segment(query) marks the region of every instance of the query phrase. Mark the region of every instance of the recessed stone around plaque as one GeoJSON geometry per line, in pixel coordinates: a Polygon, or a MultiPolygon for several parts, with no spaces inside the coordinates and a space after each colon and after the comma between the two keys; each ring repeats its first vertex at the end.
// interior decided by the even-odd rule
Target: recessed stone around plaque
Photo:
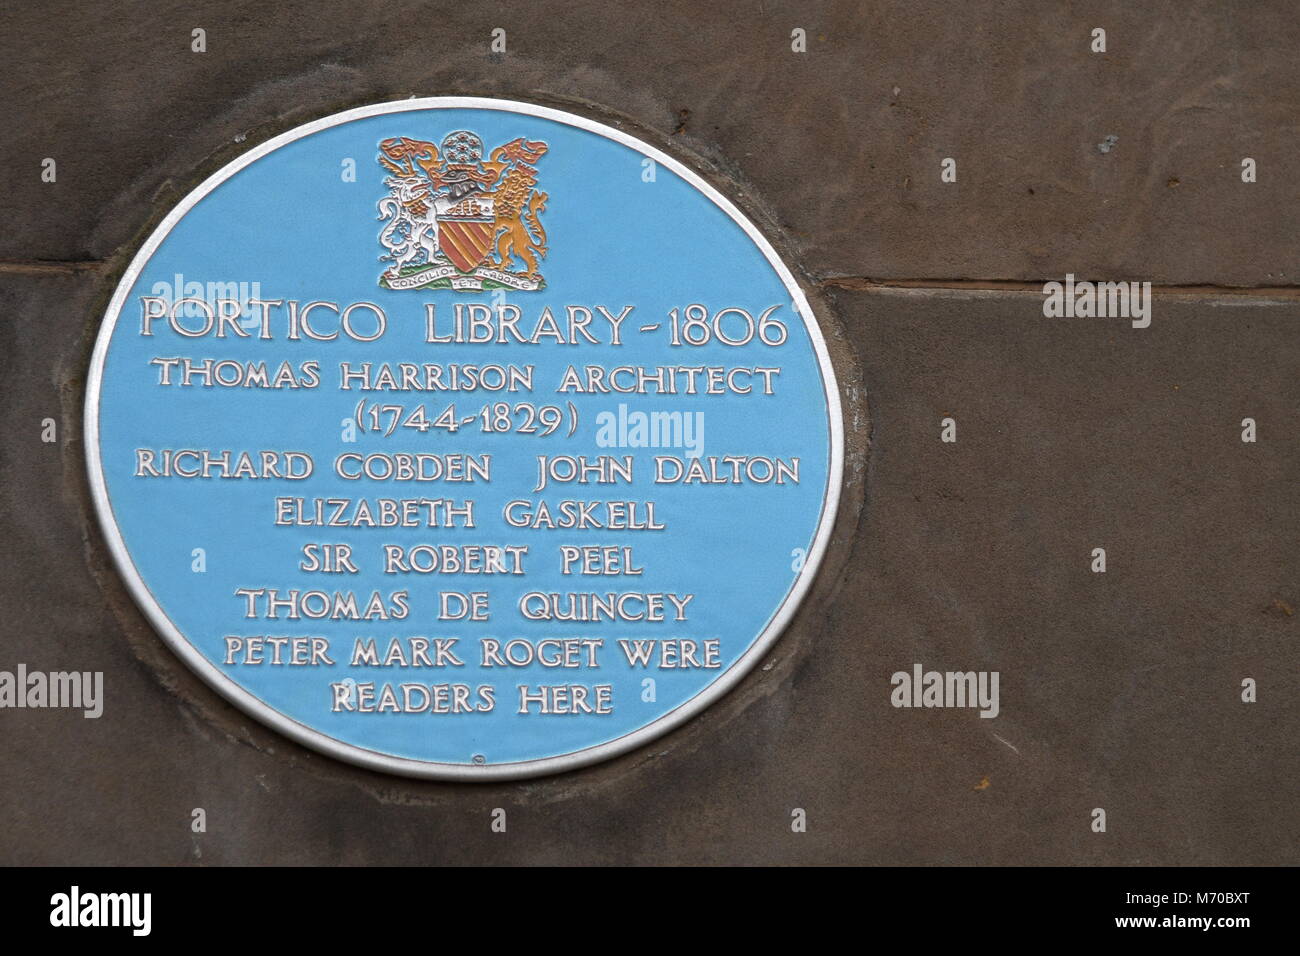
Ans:
{"type": "Polygon", "coordinates": [[[364,107],[306,124],[253,149],[205,181],[168,215],[135,257],[112,298],[92,357],[85,431],[92,489],[108,544],[136,600],[180,659],[241,709],[302,744],[372,769],[423,777],[468,780],[524,777],[582,766],[641,745],[687,720],[724,694],[772,646],[806,591],[827,544],[839,493],[843,442],[835,376],[813,313],[790,272],[758,230],[723,196],[671,157],[620,130],[557,110],[506,100],[434,97],[364,107]]]}

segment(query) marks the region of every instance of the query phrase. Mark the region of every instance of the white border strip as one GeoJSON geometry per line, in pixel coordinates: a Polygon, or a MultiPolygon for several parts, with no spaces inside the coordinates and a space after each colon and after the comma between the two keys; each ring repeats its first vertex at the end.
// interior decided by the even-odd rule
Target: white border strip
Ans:
{"type": "Polygon", "coordinates": [[[282,734],[319,752],[369,769],[411,777],[458,781],[500,781],[558,773],[591,764],[628,752],[681,725],[725,695],[765,655],[787,625],[809,587],[824,556],[835,519],[842,482],[844,436],[837,382],[823,336],[800,286],[765,237],[729,200],[677,160],[620,130],[562,111],[513,100],[475,97],[432,97],[402,100],[352,109],[305,124],[259,145],[213,174],[171,211],[143,245],[124,274],[109,305],[92,354],[85,401],[85,437],[89,480],[100,523],[116,564],[134,598],[174,653],[229,702],[282,734]],[[460,108],[495,110],[535,116],[592,132],[642,153],[687,181],[732,218],[759,248],[783,282],[807,330],[818,359],[828,409],[831,441],[829,469],[821,519],[805,564],[782,604],[749,650],[699,694],[642,728],[600,745],[550,758],[482,766],[440,763],[403,758],[345,743],[311,728],[275,710],[218,669],[194,647],[164,613],[140,575],[125,546],[109,500],[100,454],[98,407],[104,367],[114,330],[127,296],[149,260],[176,224],[213,189],[246,167],[287,144],[326,129],[368,117],[402,112],[460,108]]]}

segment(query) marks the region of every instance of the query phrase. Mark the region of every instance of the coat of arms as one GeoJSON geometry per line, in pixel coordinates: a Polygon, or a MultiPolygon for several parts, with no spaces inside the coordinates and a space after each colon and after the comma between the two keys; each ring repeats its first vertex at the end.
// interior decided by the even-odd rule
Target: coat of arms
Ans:
{"type": "Polygon", "coordinates": [[[499,288],[535,290],[545,287],[537,261],[547,253],[547,238],[539,217],[549,196],[535,188],[539,177],[535,165],[548,150],[547,143],[518,138],[495,148],[485,160],[482,138],[469,130],[448,133],[439,147],[432,142],[401,137],[380,142],[378,161],[389,174],[383,179],[390,192],[378,202],[379,218],[387,221],[378,238],[386,252],[379,259],[392,263],[379,278],[380,287],[398,290],[448,288],[464,291],[499,288]]]}

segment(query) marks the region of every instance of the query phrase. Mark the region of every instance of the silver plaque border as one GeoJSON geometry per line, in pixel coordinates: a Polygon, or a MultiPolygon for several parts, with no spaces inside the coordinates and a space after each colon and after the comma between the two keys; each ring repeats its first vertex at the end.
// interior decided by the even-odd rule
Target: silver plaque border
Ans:
{"type": "Polygon", "coordinates": [[[84,427],[89,481],[100,524],[116,564],[133,597],[178,658],[232,704],[278,732],[316,751],[368,769],[410,777],[452,781],[502,781],[559,773],[612,758],[643,745],[688,721],[730,691],[773,646],[808,590],[828,547],[842,486],[844,439],[841,406],[833,366],[820,328],[798,282],[762,233],[723,195],[676,159],[616,128],[560,110],[503,98],[447,96],[405,99],[351,109],[302,125],[271,139],[230,162],[191,192],[167,215],[136,254],[114,292],[95,343],[87,384],[84,427]],[[201,200],[223,182],[261,158],[294,141],[332,127],[368,117],[409,111],[468,108],[528,114],[592,132],[639,152],[685,180],[727,214],[759,248],[783,282],[807,330],[816,353],[828,409],[831,442],[829,470],[820,523],[805,564],[785,600],[748,651],[700,693],[648,725],[606,743],[557,756],[503,764],[449,764],[405,758],[345,743],[311,728],[275,710],[213,665],[188,641],[160,607],[127,552],[107,492],[99,445],[99,401],[105,362],[114,330],[127,296],[149,259],[178,222],[201,200]]]}

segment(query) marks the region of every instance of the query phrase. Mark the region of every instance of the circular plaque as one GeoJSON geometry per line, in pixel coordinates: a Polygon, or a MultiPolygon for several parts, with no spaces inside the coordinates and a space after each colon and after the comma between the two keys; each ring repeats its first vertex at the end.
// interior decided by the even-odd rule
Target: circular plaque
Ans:
{"type": "Polygon", "coordinates": [[[93,354],[87,394],[86,443],[92,490],[110,549],[136,600],[178,657],[242,710],[304,745],[372,769],[435,779],[488,780],[559,772],[628,751],[677,726],[726,693],[773,644],[808,588],[829,537],[840,487],[843,438],[836,381],[815,317],[792,275],[757,229],[724,197],[674,159],[620,130],[554,109],[497,99],[430,98],[367,106],[307,124],[260,145],[210,177],[168,215],[135,257],[112,298],[93,354]]]}

